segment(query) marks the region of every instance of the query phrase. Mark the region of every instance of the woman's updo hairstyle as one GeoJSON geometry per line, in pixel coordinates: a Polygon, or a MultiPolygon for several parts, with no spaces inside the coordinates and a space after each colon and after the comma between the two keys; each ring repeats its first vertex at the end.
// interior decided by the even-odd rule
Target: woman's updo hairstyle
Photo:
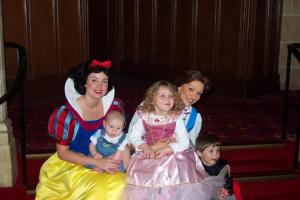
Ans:
{"type": "Polygon", "coordinates": [[[109,61],[105,61],[102,63],[100,61],[93,59],[94,60],[89,60],[86,62],[78,65],[68,71],[68,77],[74,80],[74,87],[77,92],[82,95],[86,94],[86,87],[85,87],[87,80],[88,75],[91,73],[99,73],[103,72],[108,78],[108,88],[107,93],[111,90],[113,86],[111,80],[112,80],[111,75],[111,68],[110,64],[109,66],[107,65],[112,63],[109,61]]]}
{"type": "Polygon", "coordinates": [[[202,83],[203,83],[204,86],[203,95],[207,94],[211,89],[212,84],[209,78],[205,75],[199,71],[197,70],[188,70],[178,76],[177,74],[176,79],[173,80],[176,85],[177,86],[179,87],[185,84],[189,83],[193,81],[198,81],[202,83]]]}

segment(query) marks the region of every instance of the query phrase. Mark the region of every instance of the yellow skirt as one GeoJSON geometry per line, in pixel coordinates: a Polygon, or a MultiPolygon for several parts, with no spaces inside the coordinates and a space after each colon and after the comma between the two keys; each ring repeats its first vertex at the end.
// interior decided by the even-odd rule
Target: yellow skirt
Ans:
{"type": "Polygon", "coordinates": [[[106,173],[99,173],[91,170],[80,165],[70,163],[59,159],[57,153],[55,153],[45,162],[41,168],[39,178],[39,183],[36,189],[36,200],[62,200],[66,199],[71,200],[82,200],[80,199],[89,200],[117,200],[121,198],[121,194],[125,185],[125,174],[120,172],[114,175],[106,173]]]}

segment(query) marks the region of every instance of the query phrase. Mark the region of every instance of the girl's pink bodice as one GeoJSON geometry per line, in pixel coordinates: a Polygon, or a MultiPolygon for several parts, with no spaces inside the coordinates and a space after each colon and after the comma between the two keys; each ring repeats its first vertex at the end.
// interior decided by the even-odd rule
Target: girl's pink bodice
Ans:
{"type": "Polygon", "coordinates": [[[176,121],[169,123],[157,125],[153,125],[149,124],[144,120],[143,119],[143,124],[146,132],[145,137],[146,142],[150,145],[152,145],[159,141],[161,139],[171,138],[173,137],[176,124],[176,121]]]}

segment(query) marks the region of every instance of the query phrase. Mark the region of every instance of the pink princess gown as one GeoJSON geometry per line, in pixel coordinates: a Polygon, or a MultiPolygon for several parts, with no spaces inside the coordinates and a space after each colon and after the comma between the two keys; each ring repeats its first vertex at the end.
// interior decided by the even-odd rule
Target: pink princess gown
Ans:
{"type": "MultiPolygon", "coordinates": [[[[138,152],[133,155],[126,173],[126,181],[127,185],[124,191],[123,199],[130,200],[196,200],[194,199],[205,200],[217,198],[218,189],[224,184],[222,177],[217,177],[207,176],[203,166],[196,154],[192,146],[190,146],[187,150],[169,155],[161,159],[145,159],[142,153],[138,152]]],[[[152,145],[160,139],[168,137],[174,138],[174,130],[176,125],[176,121],[171,122],[163,125],[150,125],[143,119],[143,125],[146,132],[145,139],[148,144],[152,145]]]]}

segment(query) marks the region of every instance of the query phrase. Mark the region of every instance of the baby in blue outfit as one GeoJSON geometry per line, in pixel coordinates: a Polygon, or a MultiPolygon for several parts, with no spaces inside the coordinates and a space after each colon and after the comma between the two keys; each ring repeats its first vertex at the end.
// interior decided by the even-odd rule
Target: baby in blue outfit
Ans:
{"type": "MultiPolygon", "coordinates": [[[[109,157],[113,159],[121,161],[121,153],[125,148],[128,143],[127,135],[123,131],[125,123],[125,119],[123,115],[119,111],[115,111],[115,110],[108,113],[104,122],[103,123],[103,129],[100,129],[94,134],[90,137],[91,142],[89,146],[90,155],[95,158],[100,159],[109,157]]],[[[92,166],[86,166],[93,169],[94,171],[103,172],[103,170],[92,166]]],[[[124,165],[122,163],[120,166],[120,171],[123,172],[125,171],[124,165]]]]}

